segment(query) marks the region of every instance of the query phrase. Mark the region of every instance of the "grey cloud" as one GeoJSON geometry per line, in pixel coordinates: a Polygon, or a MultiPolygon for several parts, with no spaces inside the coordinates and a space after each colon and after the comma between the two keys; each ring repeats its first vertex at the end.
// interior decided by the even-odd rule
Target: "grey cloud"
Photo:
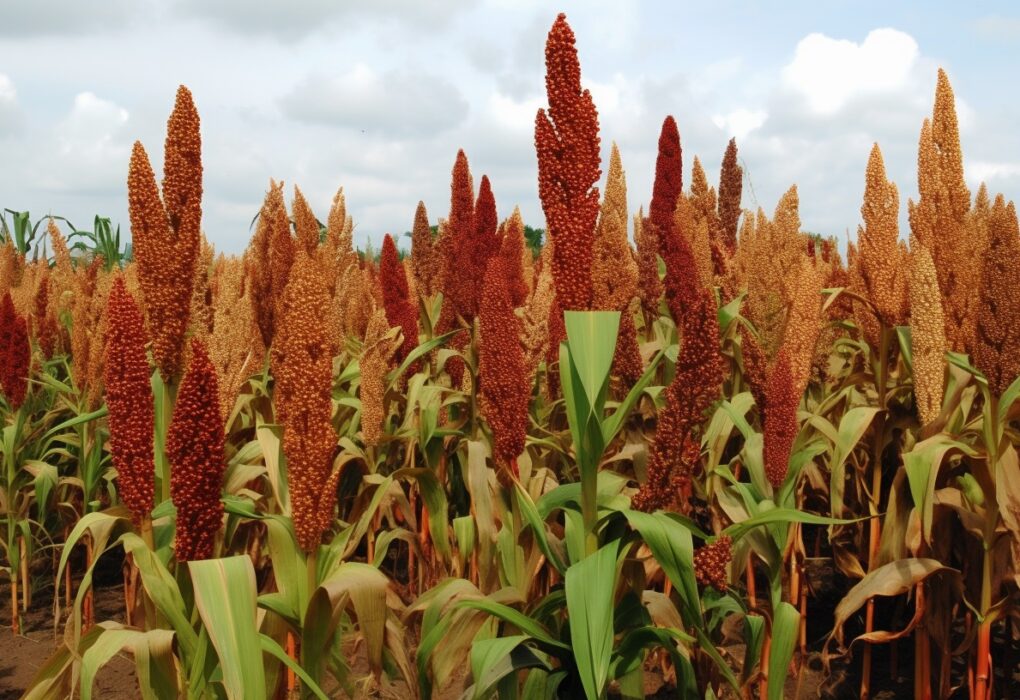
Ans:
{"type": "Polygon", "coordinates": [[[21,38],[40,35],[73,34],[78,35],[96,30],[106,30],[124,25],[132,19],[138,6],[143,4],[142,0],[135,2],[131,0],[103,0],[99,2],[87,2],[80,0],[0,0],[0,13],[3,19],[0,23],[0,35],[21,38]]]}
{"type": "Polygon", "coordinates": [[[418,0],[375,0],[371,2],[354,2],[346,0],[293,0],[289,2],[252,2],[248,0],[176,0],[175,11],[181,16],[209,20],[225,30],[241,34],[270,36],[282,40],[295,40],[314,34],[365,21],[391,20],[395,23],[418,29],[433,29],[444,26],[456,15],[470,7],[474,0],[431,0],[425,3],[418,0]]]}
{"type": "Polygon", "coordinates": [[[468,115],[468,103],[453,84],[442,78],[425,74],[392,71],[376,74],[366,67],[357,67],[345,76],[329,77],[309,76],[299,83],[281,102],[284,113],[293,119],[311,124],[334,126],[363,131],[371,136],[410,137],[430,135],[443,132],[460,124],[468,115]]]}

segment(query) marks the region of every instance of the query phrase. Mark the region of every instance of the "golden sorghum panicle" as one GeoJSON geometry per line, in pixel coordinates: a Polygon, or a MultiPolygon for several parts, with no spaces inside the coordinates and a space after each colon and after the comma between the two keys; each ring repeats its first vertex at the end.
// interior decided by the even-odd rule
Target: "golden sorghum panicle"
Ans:
{"type": "MultiPolygon", "coordinates": [[[[558,297],[554,295],[549,309],[548,330],[548,344],[545,357],[546,369],[546,384],[547,394],[550,399],[554,399],[560,395],[560,373],[558,367],[560,344],[567,339],[564,312],[559,303],[558,297]]],[[[555,271],[553,277],[555,283],[555,271]]]]}
{"type": "Polygon", "coordinates": [[[638,270],[627,236],[628,221],[626,181],[617,145],[613,143],[607,176],[605,192],[601,206],[594,244],[592,274],[592,308],[599,310],[620,310],[628,306],[637,292],[638,270]]]}
{"type": "Polygon", "coordinates": [[[233,258],[226,259],[221,258],[217,264],[213,287],[214,329],[209,339],[209,355],[218,373],[219,403],[225,421],[231,412],[244,381],[262,366],[265,354],[262,338],[255,322],[253,307],[250,298],[252,291],[251,285],[245,285],[245,258],[233,258]]]}
{"type": "Polygon", "coordinates": [[[295,186],[292,207],[292,212],[297,245],[301,247],[310,256],[315,257],[319,246],[320,234],[319,223],[306,199],[297,186],[295,186]]]}
{"type": "MultiPolygon", "coordinates": [[[[382,247],[380,263],[380,276],[383,294],[384,306],[388,323],[392,327],[400,327],[404,339],[397,351],[397,361],[402,362],[418,345],[418,315],[416,305],[411,301],[405,271],[399,259],[399,254],[392,236],[386,234],[382,247]]],[[[415,363],[408,370],[408,374],[415,374],[420,363],[415,363]]]]}
{"type": "Polygon", "coordinates": [[[286,457],[294,527],[299,546],[306,552],[319,545],[323,533],[333,521],[338,474],[332,467],[337,438],[332,423],[332,357],[324,326],[329,299],[320,265],[300,249],[284,292],[279,325],[271,351],[271,369],[275,380],[274,399],[278,419],[284,428],[283,450],[286,457]]]}
{"type": "Polygon", "coordinates": [[[168,122],[164,158],[163,196],[162,200],[147,154],[139,141],[135,143],[131,157],[128,179],[128,195],[134,256],[138,262],[147,320],[152,338],[153,358],[165,381],[170,381],[179,375],[185,334],[188,329],[195,264],[200,249],[202,183],[201,142],[198,116],[189,91],[182,85],[178,91],[175,106],[168,122]]]}
{"type": "Polygon", "coordinates": [[[0,389],[9,406],[15,410],[19,408],[26,398],[31,360],[31,348],[26,319],[15,310],[10,293],[6,292],[0,302],[0,389]]]}
{"type": "Polygon", "coordinates": [[[793,445],[799,430],[797,415],[797,411],[803,392],[800,386],[800,381],[794,373],[789,354],[785,345],[780,351],[768,378],[764,424],[763,457],[767,481],[775,487],[781,486],[786,477],[793,445]]]}
{"type": "Polygon", "coordinates": [[[698,548],[694,553],[693,560],[697,582],[704,587],[710,585],[722,592],[727,591],[729,578],[728,571],[732,556],[732,541],[729,536],[723,535],[718,537],[711,543],[698,548]]]}
{"type": "Polygon", "coordinates": [[[109,414],[110,452],[117,475],[117,484],[121,500],[129,507],[136,523],[149,516],[154,504],[154,469],[153,447],[154,425],[154,403],[150,380],[151,372],[146,353],[147,340],[142,316],[134,300],[128,292],[121,276],[113,282],[107,309],[108,330],[105,348],[106,360],[104,367],[105,396],[109,414]]]}
{"type": "Polygon", "coordinates": [[[274,337],[284,290],[287,284],[294,259],[294,242],[292,238],[283,195],[283,183],[271,182],[259,215],[256,231],[249,246],[248,256],[249,260],[248,272],[252,289],[251,301],[264,346],[269,347],[274,337]]]}
{"type": "Polygon", "coordinates": [[[88,348],[87,384],[88,388],[88,408],[97,409],[102,402],[103,376],[108,319],[105,313],[107,302],[115,276],[104,271],[101,264],[93,293],[89,301],[89,320],[90,337],[88,348]]]}
{"type": "Polygon", "coordinates": [[[983,236],[968,235],[967,222],[970,205],[970,193],[964,181],[962,157],[953,93],[945,74],[940,69],[932,119],[926,120],[922,128],[918,154],[918,181],[920,200],[916,205],[909,203],[910,224],[914,234],[930,251],[937,270],[947,334],[950,349],[962,352],[973,352],[985,241],[983,236]]]}
{"type": "Polygon", "coordinates": [[[410,257],[419,295],[424,298],[431,297],[438,291],[442,261],[429,224],[428,216],[424,202],[419,201],[415,215],[412,232],[412,248],[410,257]]]}
{"type": "Polygon", "coordinates": [[[548,354],[549,344],[549,332],[548,325],[555,293],[550,262],[552,255],[551,243],[546,242],[537,266],[537,278],[524,310],[522,337],[526,353],[529,375],[534,375],[543,358],[548,354]]]}
{"type": "Polygon", "coordinates": [[[674,225],[676,229],[685,240],[687,248],[689,249],[697,280],[699,285],[711,286],[714,280],[714,270],[709,235],[709,221],[700,214],[698,201],[694,198],[681,194],[678,200],[674,216],[674,225]]]}
{"type": "Polygon", "coordinates": [[[965,182],[962,153],[953,91],[945,71],[940,67],[938,74],[932,121],[932,136],[939,153],[939,174],[948,194],[950,207],[954,219],[960,222],[970,209],[970,192],[965,182]]]}
{"type": "Polygon", "coordinates": [[[707,285],[711,285],[717,272],[713,256],[713,243],[719,239],[721,223],[718,217],[716,195],[714,188],[709,187],[705,173],[699,159],[695,155],[692,173],[692,179],[689,201],[693,210],[693,227],[686,233],[698,266],[700,279],[707,285]]]}
{"type": "Polygon", "coordinates": [[[600,147],[598,115],[590,91],[581,87],[581,74],[573,32],[561,12],[549,32],[545,51],[548,110],[540,109],[536,115],[535,142],[538,160],[539,195],[545,215],[549,239],[555,242],[552,266],[558,304],[562,310],[588,310],[591,304],[592,284],[591,275],[594,232],[599,209],[600,147]]]}
{"type": "Polygon", "coordinates": [[[258,222],[265,215],[268,239],[268,256],[257,256],[251,263],[260,269],[259,274],[261,281],[256,286],[256,294],[254,298],[260,306],[264,306],[259,315],[259,329],[263,329],[262,334],[262,341],[268,348],[277,331],[276,320],[283,315],[284,291],[290,282],[297,247],[291,232],[291,222],[287,215],[287,206],[284,200],[284,183],[279,184],[274,196],[270,182],[270,190],[266,197],[267,211],[264,204],[258,222]],[[268,325],[269,337],[265,335],[264,324],[267,313],[269,320],[268,325]],[[263,298],[263,294],[269,295],[263,298]]]}
{"type": "Polygon", "coordinates": [[[721,168],[718,192],[718,215],[720,223],[720,244],[730,258],[736,253],[737,243],[738,222],[741,214],[741,203],[743,171],[737,160],[737,148],[735,138],[731,138],[725,152],[721,168]]]}
{"type": "Polygon", "coordinates": [[[822,284],[818,269],[808,258],[802,259],[782,339],[782,349],[787,353],[794,388],[799,396],[807,387],[822,322],[821,316],[822,298],[821,294],[822,284]]]}
{"type": "Polygon", "coordinates": [[[360,362],[360,385],[359,396],[361,404],[361,430],[364,444],[371,446],[378,445],[382,437],[383,424],[385,416],[385,398],[386,376],[391,364],[390,360],[399,342],[391,331],[384,309],[377,309],[370,317],[365,335],[360,362]]]}
{"type": "Polygon", "coordinates": [[[746,239],[742,234],[736,258],[737,276],[747,287],[747,295],[742,310],[758,332],[762,348],[769,358],[774,358],[778,351],[786,322],[787,310],[793,300],[799,268],[803,256],[804,244],[800,234],[799,203],[796,186],[792,186],[781,198],[771,222],[760,209],[753,225],[746,223],[746,239]]]}
{"type": "Polygon", "coordinates": [[[975,365],[985,374],[992,394],[1000,396],[1020,374],[1020,261],[1020,235],[1014,203],[1006,204],[1003,195],[998,195],[991,209],[989,220],[989,244],[984,261],[984,271],[980,293],[980,303],[976,327],[977,335],[974,350],[975,365]]]}
{"type": "Polygon", "coordinates": [[[8,237],[0,246],[0,293],[9,293],[20,284],[20,276],[24,261],[23,256],[20,255],[14,246],[12,238],[8,237]]]}
{"type": "Polygon", "coordinates": [[[498,465],[516,474],[515,460],[524,450],[532,383],[520,341],[520,324],[511,302],[505,260],[500,256],[493,256],[487,269],[479,314],[481,338],[479,356],[479,367],[481,411],[493,433],[493,457],[498,465]]]}
{"type": "Polygon", "coordinates": [[[717,310],[713,293],[703,288],[682,318],[681,332],[682,342],[676,365],[676,375],[665,391],[665,404],[659,415],[654,440],[651,446],[647,480],[633,500],[635,508],[649,511],[661,508],[678,508],[686,511],[691,477],[700,460],[700,431],[706,412],[718,397],[722,381],[723,365],[719,349],[719,330],[717,310]]]}
{"type": "Polygon", "coordinates": [[[865,294],[876,308],[883,323],[888,327],[903,325],[906,321],[903,311],[906,305],[903,300],[908,294],[906,277],[903,273],[907,261],[900,258],[898,223],[899,203],[897,185],[887,180],[881,152],[877,143],[873,147],[867,165],[864,200],[861,210],[864,226],[859,231],[858,238],[859,252],[856,265],[864,285],[865,294]]]}
{"type": "Polygon", "coordinates": [[[210,286],[210,276],[212,272],[215,251],[203,235],[201,239],[201,251],[195,267],[195,275],[192,289],[191,306],[191,328],[193,337],[206,338],[212,332],[214,319],[210,286]]]}
{"type": "Polygon", "coordinates": [[[84,395],[88,390],[88,374],[90,341],[97,325],[92,314],[92,299],[95,293],[99,271],[101,266],[101,258],[96,258],[87,266],[81,265],[76,269],[73,283],[72,322],[70,345],[72,363],[71,368],[72,379],[76,388],[84,395]]]}
{"type": "MultiPolygon", "coordinates": [[[[325,239],[315,252],[326,277],[328,291],[331,297],[335,297],[340,279],[347,266],[357,261],[357,256],[353,249],[352,235],[353,231],[353,222],[346,212],[346,205],[342,186],[334,197],[327,220],[325,239]]],[[[334,313],[330,323],[335,327],[339,325],[339,317],[334,313]]]]}
{"type": "Polygon", "coordinates": [[[519,208],[515,208],[514,212],[505,223],[499,254],[502,258],[507,277],[507,283],[512,306],[516,308],[522,306],[526,303],[530,291],[528,281],[529,277],[525,270],[525,260],[530,259],[530,253],[527,249],[524,239],[524,227],[519,208]]]}
{"type": "Polygon", "coordinates": [[[334,304],[343,305],[342,317],[344,333],[346,337],[362,338],[366,336],[370,317],[378,306],[371,288],[371,280],[358,263],[351,265],[346,272],[334,298],[334,304]]]}
{"type": "Polygon", "coordinates": [[[911,314],[910,318],[914,390],[919,415],[923,424],[930,424],[939,416],[943,399],[945,378],[945,354],[948,348],[945,332],[942,306],[935,266],[928,249],[915,238],[912,242],[910,285],[911,314]]]}
{"type": "Polygon", "coordinates": [[[595,241],[593,272],[593,309],[620,311],[621,316],[613,366],[613,373],[629,382],[637,381],[642,372],[642,361],[637,341],[632,304],[637,293],[638,279],[638,267],[628,240],[627,231],[628,218],[625,176],[615,142],[612,148],[605,193],[602,203],[595,241]]]}
{"type": "Polygon", "coordinates": [[[767,400],[768,360],[753,332],[742,324],[740,328],[741,338],[741,354],[743,361],[743,376],[760,412],[764,412],[767,400]]]}
{"type": "Polygon", "coordinates": [[[191,345],[191,357],[178,392],[166,438],[166,450],[171,469],[170,492],[177,513],[174,548],[177,561],[191,561],[211,558],[214,553],[215,537],[221,525],[224,511],[221,496],[226,465],[224,429],[217,397],[219,392],[216,373],[202,340],[194,338],[191,345]]]}

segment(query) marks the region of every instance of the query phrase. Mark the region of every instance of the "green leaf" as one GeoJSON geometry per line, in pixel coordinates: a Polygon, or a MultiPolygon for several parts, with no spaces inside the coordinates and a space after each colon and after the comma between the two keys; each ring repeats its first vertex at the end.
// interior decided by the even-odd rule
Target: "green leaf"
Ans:
{"type": "Polygon", "coordinates": [[[259,638],[260,644],[262,651],[269,654],[290,668],[302,682],[305,689],[312,693],[321,700],[328,700],[328,698],[319,686],[301,666],[285,652],[275,640],[268,636],[260,633],[259,638]]]}
{"type": "Polygon", "coordinates": [[[547,666],[529,649],[523,643],[529,639],[526,635],[514,635],[490,639],[478,640],[472,645],[470,654],[473,683],[473,691],[471,697],[477,700],[489,698],[497,685],[511,674],[523,668],[538,667],[549,670],[547,666]]]}
{"type": "Polygon", "coordinates": [[[699,593],[693,563],[693,541],[691,533],[685,526],[662,513],[647,513],[627,509],[624,514],[632,527],[639,532],[641,538],[649,548],[658,563],[681,597],[681,609],[685,624],[692,628],[703,625],[699,593]]]}
{"type": "Polygon", "coordinates": [[[599,404],[599,397],[603,392],[609,376],[615,350],[620,318],[619,311],[565,311],[564,320],[573,365],[578,374],[589,405],[596,408],[599,404]]]}
{"type": "Polygon", "coordinates": [[[773,508],[757,514],[743,521],[732,524],[723,530],[722,534],[728,535],[735,541],[739,540],[754,528],[764,525],[775,523],[802,523],[818,525],[844,525],[867,520],[869,516],[852,519],[841,519],[822,516],[789,508],[773,508]]]}
{"type": "Polygon", "coordinates": [[[550,545],[545,521],[541,517],[535,504],[526,490],[519,483],[514,485],[521,514],[534,533],[535,539],[540,549],[547,559],[556,569],[562,575],[566,568],[559,551],[554,550],[550,545]]]}
{"type": "Polygon", "coordinates": [[[538,622],[517,610],[508,606],[486,598],[480,599],[466,599],[458,602],[455,607],[474,609],[482,611],[514,626],[519,630],[535,640],[543,648],[550,653],[570,652],[570,648],[555,638],[538,622]]]}
{"type": "Polygon", "coordinates": [[[569,568],[565,575],[565,585],[571,641],[575,661],[588,700],[598,700],[603,697],[609,673],[614,637],[613,614],[613,600],[615,591],[618,543],[614,541],[569,568]]]}
{"type": "Polygon", "coordinates": [[[935,488],[941,467],[947,456],[956,452],[971,455],[977,454],[968,446],[952,439],[947,434],[940,433],[915,445],[912,450],[902,455],[904,467],[908,480],[912,499],[921,519],[923,539],[927,542],[931,542],[935,488]]]}
{"type": "Polygon", "coordinates": [[[642,375],[630,390],[624,399],[617,407],[611,416],[602,420],[601,427],[602,441],[604,445],[609,445],[619,432],[647,387],[655,376],[661,361],[665,353],[661,351],[655,355],[642,375]]]}
{"type": "Polygon", "coordinates": [[[320,679],[325,661],[331,652],[330,645],[343,614],[347,610],[349,601],[365,643],[369,667],[377,676],[382,671],[387,613],[386,596],[389,581],[383,573],[371,565],[358,562],[344,562],[326,579],[312,595],[304,619],[302,634],[302,655],[305,667],[315,679],[320,679]]]}
{"type": "Polygon", "coordinates": [[[145,543],[142,539],[133,533],[127,533],[121,538],[125,551],[130,554],[138,570],[144,590],[157,609],[173,628],[177,634],[177,640],[185,657],[190,660],[197,645],[197,637],[191,624],[184,600],[177,582],[157,555],[145,543]]]}
{"type": "Polygon", "coordinates": [[[250,557],[244,555],[226,558],[187,562],[193,583],[196,604],[201,618],[219,658],[223,676],[223,685],[230,700],[266,697],[267,692],[260,639],[256,625],[257,606],[255,574],[250,557]]]}
{"type": "Polygon", "coordinates": [[[449,562],[451,555],[449,535],[449,519],[448,504],[445,490],[432,470],[424,468],[405,468],[397,471],[392,474],[393,479],[413,478],[417,483],[428,510],[429,517],[428,521],[430,534],[436,549],[443,557],[445,562],[449,562]]]}
{"type": "Polygon", "coordinates": [[[800,615],[796,608],[783,600],[773,611],[772,630],[772,636],[769,655],[768,672],[768,700],[781,700],[784,696],[785,680],[792,656],[794,652],[799,634],[800,615]]]}
{"type": "Polygon", "coordinates": [[[875,416],[880,411],[878,407],[859,406],[851,409],[841,418],[837,436],[829,463],[831,476],[830,481],[830,490],[831,514],[835,517],[841,516],[843,509],[843,496],[845,480],[845,463],[867,430],[875,416]]]}

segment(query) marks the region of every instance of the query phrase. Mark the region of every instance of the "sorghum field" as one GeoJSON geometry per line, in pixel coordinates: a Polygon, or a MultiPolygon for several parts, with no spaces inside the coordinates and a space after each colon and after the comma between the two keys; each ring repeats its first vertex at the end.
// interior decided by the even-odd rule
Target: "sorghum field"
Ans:
{"type": "Polygon", "coordinates": [[[198,105],[181,86],[167,124],[162,179],[156,179],[144,144],[136,143],[127,166],[131,247],[101,219],[90,236],[70,238],[58,219],[8,218],[0,251],[0,500],[7,649],[16,648],[28,618],[47,620],[26,698],[100,697],[96,679],[127,659],[127,696],[158,698],[416,697],[581,698],[1017,697],[1020,558],[1020,235],[1014,203],[965,185],[953,91],[940,71],[930,119],[919,125],[918,201],[908,201],[910,231],[898,230],[900,198],[876,143],[868,161],[860,224],[843,257],[834,240],[801,233],[795,185],[770,212],[742,210],[743,174],[735,141],[728,144],[716,187],[695,157],[690,183],[682,182],[683,150],[674,116],[662,121],[653,192],[628,194],[620,152],[601,164],[598,108],[582,85],[574,34],[561,14],[545,44],[547,106],[535,116],[537,179],[548,239],[540,246],[517,212],[500,211],[488,177],[474,178],[464,152],[454,158],[449,208],[438,221],[419,203],[407,256],[387,234],[380,252],[355,250],[343,190],[321,220],[299,191],[271,181],[245,255],[224,258],[202,233],[202,151],[198,105]]]}

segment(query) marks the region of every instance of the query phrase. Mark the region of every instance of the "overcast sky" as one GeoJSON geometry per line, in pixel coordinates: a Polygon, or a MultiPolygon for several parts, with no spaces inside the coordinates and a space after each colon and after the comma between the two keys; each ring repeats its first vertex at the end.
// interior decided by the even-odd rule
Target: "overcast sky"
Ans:
{"type": "Polygon", "coordinates": [[[674,114],[680,126],[687,186],[693,155],[699,155],[714,182],[726,141],[736,135],[746,173],[744,206],[771,209],[789,184],[799,184],[803,228],[839,237],[856,230],[869,147],[878,140],[904,201],[916,193],[916,145],[922,120],[931,110],[937,66],[946,67],[956,93],[968,179],[973,189],[981,179],[1011,199],[1020,196],[1020,101],[1015,72],[1020,64],[1020,12],[1009,3],[909,2],[680,2],[469,0],[296,0],[267,2],[245,0],[0,0],[0,207],[63,215],[83,227],[99,212],[128,228],[125,183],[131,143],[140,138],[159,171],[166,122],[178,83],[191,87],[201,116],[205,173],[204,229],[219,250],[242,251],[271,176],[301,188],[322,220],[337,187],[343,184],[359,245],[410,229],[417,201],[424,199],[433,222],[449,210],[449,176],[458,147],[465,149],[477,184],[483,173],[490,175],[501,219],[518,203],[528,224],[544,226],[537,193],[533,129],[535,110],[544,104],[544,40],[558,10],[565,11],[576,34],[584,83],[592,90],[600,116],[605,170],[611,141],[620,146],[632,211],[649,200],[658,132],[664,115],[674,114]]]}

